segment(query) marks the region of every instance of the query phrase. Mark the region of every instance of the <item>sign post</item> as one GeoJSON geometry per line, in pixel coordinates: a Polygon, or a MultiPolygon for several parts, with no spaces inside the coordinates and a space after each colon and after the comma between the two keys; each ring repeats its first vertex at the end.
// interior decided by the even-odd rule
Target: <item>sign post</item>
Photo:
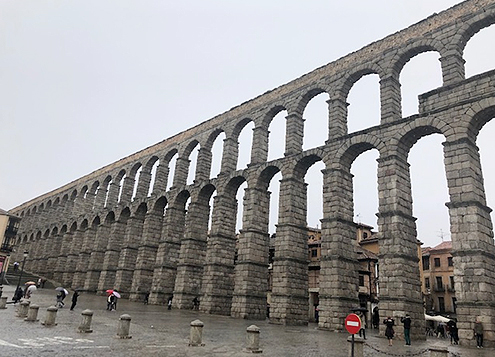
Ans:
{"type": "Polygon", "coordinates": [[[361,320],[359,316],[355,314],[351,313],[346,317],[345,322],[345,327],[348,332],[352,335],[351,348],[351,357],[354,357],[354,334],[356,334],[361,328],[361,320]]]}

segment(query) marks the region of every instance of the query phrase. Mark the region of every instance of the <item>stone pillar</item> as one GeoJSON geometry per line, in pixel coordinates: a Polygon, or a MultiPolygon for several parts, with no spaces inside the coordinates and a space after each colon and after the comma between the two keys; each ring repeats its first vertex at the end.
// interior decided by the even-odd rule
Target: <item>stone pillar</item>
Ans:
{"type": "Polygon", "coordinates": [[[119,203],[121,202],[126,204],[131,202],[132,197],[134,189],[135,181],[136,180],[132,177],[126,176],[123,180],[123,186],[121,191],[119,203]]]}
{"type": "Polygon", "coordinates": [[[90,253],[89,260],[87,263],[87,270],[85,275],[84,290],[91,292],[95,292],[97,289],[103,264],[105,253],[111,231],[111,227],[113,219],[100,225],[97,229],[95,239],[90,253]]]}
{"type": "Polygon", "coordinates": [[[199,151],[195,173],[194,182],[200,182],[209,179],[211,174],[211,169],[212,155],[211,148],[201,147],[199,151]]]}
{"type": "Polygon", "coordinates": [[[302,179],[293,177],[281,180],[280,190],[279,213],[275,243],[275,254],[272,273],[273,283],[270,308],[270,322],[289,325],[306,325],[308,321],[308,237],[306,220],[307,204],[307,186],[302,179]]]}
{"type": "Polygon", "coordinates": [[[270,194],[266,189],[250,188],[245,189],[244,206],[243,228],[240,233],[238,245],[238,259],[235,268],[235,284],[231,312],[231,316],[248,319],[266,319],[268,278],[268,261],[269,251],[268,218],[270,194]]]}
{"type": "Polygon", "coordinates": [[[223,152],[221,166],[221,170],[220,174],[223,173],[229,173],[237,170],[239,144],[236,138],[232,138],[231,137],[224,139],[223,152]]]}
{"type": "Polygon", "coordinates": [[[120,253],[124,239],[126,228],[126,224],[128,217],[122,214],[118,221],[115,221],[112,225],[110,234],[104,257],[98,284],[97,291],[100,294],[104,294],[106,290],[114,288],[116,273],[118,265],[120,253]]]}
{"type": "MultiPolygon", "coordinates": [[[[412,320],[411,339],[425,339],[425,327],[424,312],[421,288],[417,239],[415,219],[412,215],[412,201],[409,168],[406,156],[392,155],[378,159],[378,168],[379,211],[378,216],[379,235],[380,293],[380,316],[395,316],[409,313],[412,320]]],[[[380,334],[384,334],[385,326],[380,323],[380,334]]]]}
{"type": "Polygon", "coordinates": [[[161,239],[159,243],[155,265],[153,273],[152,288],[149,301],[154,304],[165,304],[168,298],[173,295],[176,275],[176,271],[179,255],[181,240],[184,234],[185,216],[185,200],[182,202],[175,202],[167,208],[162,227],[161,239]]]}
{"type": "Polygon", "coordinates": [[[1,298],[0,296],[0,309],[6,309],[7,296],[6,298],[6,296],[2,296],[1,298]]]}
{"type": "Polygon", "coordinates": [[[185,185],[187,182],[189,168],[190,164],[190,160],[187,158],[178,157],[176,161],[176,167],[175,169],[173,183],[173,187],[179,187],[185,185]]]}
{"type": "Polygon", "coordinates": [[[455,50],[450,50],[441,57],[440,60],[442,69],[443,81],[443,86],[446,86],[457,83],[465,79],[465,61],[462,56],[462,51],[457,50],[453,49],[455,50]]]}
{"type": "Polygon", "coordinates": [[[90,333],[94,331],[91,328],[92,317],[94,312],[88,309],[87,309],[83,311],[82,310],[81,316],[82,314],[82,319],[81,323],[78,328],[78,332],[86,333],[90,333]]]}
{"type": "Polygon", "coordinates": [[[286,118],[285,156],[287,156],[299,153],[302,151],[303,144],[304,126],[304,121],[305,121],[300,113],[290,113],[286,118]]]}
{"type": "Polygon", "coordinates": [[[109,185],[107,198],[106,203],[106,207],[110,207],[111,208],[117,205],[119,196],[120,188],[120,187],[119,183],[111,182],[109,185]]]}
{"type": "Polygon", "coordinates": [[[25,299],[22,299],[19,305],[17,313],[17,316],[22,318],[26,318],[27,316],[30,303],[30,301],[25,299]]]}
{"type": "Polygon", "coordinates": [[[116,337],[122,339],[129,339],[133,337],[129,335],[131,319],[130,315],[126,314],[120,315],[119,322],[116,337]]]}
{"type": "Polygon", "coordinates": [[[195,320],[191,322],[190,327],[191,325],[190,334],[190,339],[189,346],[204,346],[204,344],[202,344],[202,333],[204,325],[202,321],[198,320],[195,320]]]}
{"type": "Polygon", "coordinates": [[[88,227],[84,233],[84,239],[82,244],[80,253],[79,253],[73,278],[72,283],[72,288],[80,288],[84,286],[86,275],[86,270],[88,262],[90,258],[91,253],[91,249],[93,245],[97,229],[97,226],[91,226],[93,227],[88,227]]]}
{"type": "Polygon", "coordinates": [[[158,245],[162,228],[163,212],[163,207],[161,206],[156,210],[150,211],[146,216],[143,229],[143,239],[138,248],[135,269],[133,273],[131,291],[129,299],[133,301],[141,301],[144,297],[146,293],[151,291],[154,265],[156,260],[158,245]]]}
{"type": "Polygon", "coordinates": [[[345,318],[353,307],[358,305],[359,266],[355,249],[356,241],[356,227],[353,221],[353,187],[352,176],[349,172],[350,168],[336,168],[323,170],[323,212],[321,240],[320,280],[319,287],[319,328],[335,331],[343,331],[345,318]]]}
{"type": "Polygon", "coordinates": [[[59,255],[55,263],[55,270],[54,274],[53,279],[58,282],[62,282],[64,273],[67,268],[67,256],[70,249],[70,245],[72,244],[73,236],[72,232],[68,231],[62,236],[62,240],[59,255]]]}
{"type": "Polygon", "coordinates": [[[61,232],[56,234],[52,234],[49,239],[50,242],[48,252],[47,250],[48,259],[45,264],[46,264],[46,271],[44,275],[49,279],[54,279],[54,273],[57,261],[62,243],[63,232],[61,232]]]}
{"type": "Polygon", "coordinates": [[[135,199],[143,198],[147,198],[149,190],[151,181],[151,172],[147,171],[143,168],[139,176],[139,179],[137,187],[135,199]]]}
{"type": "Polygon", "coordinates": [[[169,169],[168,164],[169,163],[165,164],[161,162],[157,167],[154,185],[152,194],[153,193],[165,191],[167,186],[168,181],[169,169]]]}
{"type": "Polygon", "coordinates": [[[251,153],[251,158],[250,163],[252,164],[266,162],[268,155],[268,140],[269,134],[268,129],[264,127],[256,126],[253,130],[253,135],[251,153]]]}
{"type": "Polygon", "coordinates": [[[235,197],[235,193],[231,191],[230,195],[225,193],[217,195],[214,199],[214,205],[212,215],[212,222],[210,236],[207,245],[205,264],[202,285],[202,294],[200,310],[208,313],[224,315],[230,315],[231,306],[234,287],[234,265],[236,238],[235,231],[237,212],[237,201],[235,197]]]}
{"type": "Polygon", "coordinates": [[[38,317],[39,306],[35,304],[33,304],[29,306],[29,311],[28,309],[27,317],[23,320],[30,322],[34,322],[38,321],[37,315],[38,317]]]}
{"type": "Polygon", "coordinates": [[[96,194],[94,202],[94,209],[97,210],[104,208],[107,195],[107,188],[105,187],[100,186],[97,191],[96,194]]]}
{"type": "Polygon", "coordinates": [[[205,261],[207,237],[208,231],[208,220],[210,211],[209,202],[209,198],[205,196],[200,196],[197,201],[190,203],[186,219],[186,229],[181,244],[174,291],[174,306],[184,310],[192,307],[192,301],[195,297],[199,297],[201,293],[201,283],[205,261]]]}
{"type": "Polygon", "coordinates": [[[472,330],[477,316],[482,316],[484,331],[485,346],[492,348],[495,344],[495,253],[493,237],[493,227],[490,215],[491,209],[486,204],[481,165],[478,150],[474,142],[467,138],[444,143],[445,166],[450,198],[450,202],[446,204],[449,210],[453,251],[455,289],[457,301],[457,313],[459,336],[462,343],[470,342],[474,345],[472,338],[472,330]]]}
{"type": "Polygon", "coordinates": [[[144,219],[145,212],[137,212],[135,216],[131,216],[127,221],[126,230],[122,247],[120,252],[118,265],[116,273],[114,287],[121,293],[122,297],[129,297],[132,282],[133,274],[136,262],[138,245],[142,239],[144,219]]]}
{"type": "Polygon", "coordinates": [[[347,342],[349,342],[349,356],[358,357],[363,357],[364,355],[364,339],[357,337],[350,336],[347,338],[347,342]]]}
{"type": "Polygon", "coordinates": [[[69,244],[69,250],[67,256],[65,267],[63,272],[61,281],[63,286],[70,286],[74,288],[78,288],[72,285],[72,283],[75,272],[78,259],[84,237],[84,228],[75,230],[71,237],[72,238],[69,244]]]}
{"type": "Polygon", "coordinates": [[[260,344],[260,329],[256,325],[252,325],[246,328],[247,333],[246,340],[247,346],[246,348],[247,352],[257,353],[261,353],[263,351],[259,348],[260,344]]]}
{"type": "Polygon", "coordinates": [[[346,135],[348,132],[347,120],[348,112],[347,108],[349,105],[346,100],[346,98],[341,95],[333,97],[327,101],[329,109],[328,128],[328,136],[329,140],[346,135]]]}
{"type": "Polygon", "coordinates": [[[42,325],[47,326],[55,326],[58,324],[54,321],[56,321],[57,311],[58,313],[58,308],[54,306],[51,306],[47,308],[47,312],[44,323],[43,321],[42,324],[42,325]]]}
{"type": "Polygon", "coordinates": [[[401,85],[399,79],[399,74],[394,74],[384,77],[380,79],[380,92],[381,114],[381,124],[385,124],[392,123],[402,118],[401,97],[401,85]]]}

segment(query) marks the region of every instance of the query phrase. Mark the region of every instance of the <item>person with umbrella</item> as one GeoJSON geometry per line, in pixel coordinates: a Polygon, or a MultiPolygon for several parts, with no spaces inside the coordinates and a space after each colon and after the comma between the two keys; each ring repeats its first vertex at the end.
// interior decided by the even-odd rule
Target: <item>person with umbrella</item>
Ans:
{"type": "Polygon", "coordinates": [[[57,307],[61,307],[60,308],[64,307],[65,303],[63,301],[68,294],[68,292],[65,288],[61,287],[58,287],[54,290],[58,291],[57,298],[57,307]]]}

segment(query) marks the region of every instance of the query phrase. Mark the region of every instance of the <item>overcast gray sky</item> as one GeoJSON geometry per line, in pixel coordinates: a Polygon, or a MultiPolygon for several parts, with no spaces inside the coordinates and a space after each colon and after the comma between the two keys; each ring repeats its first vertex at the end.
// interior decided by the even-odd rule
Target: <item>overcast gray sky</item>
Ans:
{"type": "MultiPolygon", "coordinates": [[[[453,0],[418,0],[409,2],[393,0],[357,1],[312,0],[190,1],[90,1],[30,1],[4,0],[0,3],[0,147],[3,162],[0,171],[0,208],[9,209],[193,126],[269,90],[458,3],[453,0]]],[[[410,154],[415,215],[418,219],[418,238],[428,245],[439,244],[441,232],[450,240],[448,217],[444,203],[448,201],[440,136],[435,135],[419,141],[410,154]]],[[[428,53],[413,59],[401,75],[404,115],[417,113],[417,95],[441,85],[440,67],[437,55],[428,53]]],[[[376,227],[376,154],[371,151],[360,156],[354,165],[356,220],[376,227]]],[[[349,127],[351,131],[377,124],[379,113],[377,77],[368,75],[356,84],[349,97],[349,127]]],[[[492,44],[495,32],[490,28],[479,33],[466,47],[466,70],[468,76],[492,69],[495,55],[492,44]]],[[[493,145],[488,138],[495,135],[490,122],[482,131],[478,144],[481,149],[489,205],[495,200],[495,169],[483,156],[483,152],[493,152],[493,145]]],[[[308,225],[317,226],[321,217],[321,203],[318,193],[309,202],[308,225]]],[[[306,122],[326,121],[323,98],[316,98],[322,103],[305,111],[306,122]]],[[[321,167],[315,166],[307,177],[319,180],[321,167]]],[[[321,186],[310,183],[310,191],[321,192],[321,186]]]]}

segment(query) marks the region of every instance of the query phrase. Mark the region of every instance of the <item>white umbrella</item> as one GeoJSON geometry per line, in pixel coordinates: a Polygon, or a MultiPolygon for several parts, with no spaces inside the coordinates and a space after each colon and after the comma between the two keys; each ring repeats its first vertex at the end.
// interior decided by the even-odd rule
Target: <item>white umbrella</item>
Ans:
{"type": "Polygon", "coordinates": [[[451,319],[444,317],[440,315],[436,316],[433,316],[425,314],[425,319],[428,320],[433,321],[446,323],[451,320],[451,319]]]}
{"type": "Polygon", "coordinates": [[[121,298],[121,296],[117,291],[113,291],[113,293],[112,294],[118,298],[121,298]]]}
{"type": "Polygon", "coordinates": [[[36,286],[34,285],[30,285],[27,289],[28,292],[32,293],[37,290],[36,286]]]}

